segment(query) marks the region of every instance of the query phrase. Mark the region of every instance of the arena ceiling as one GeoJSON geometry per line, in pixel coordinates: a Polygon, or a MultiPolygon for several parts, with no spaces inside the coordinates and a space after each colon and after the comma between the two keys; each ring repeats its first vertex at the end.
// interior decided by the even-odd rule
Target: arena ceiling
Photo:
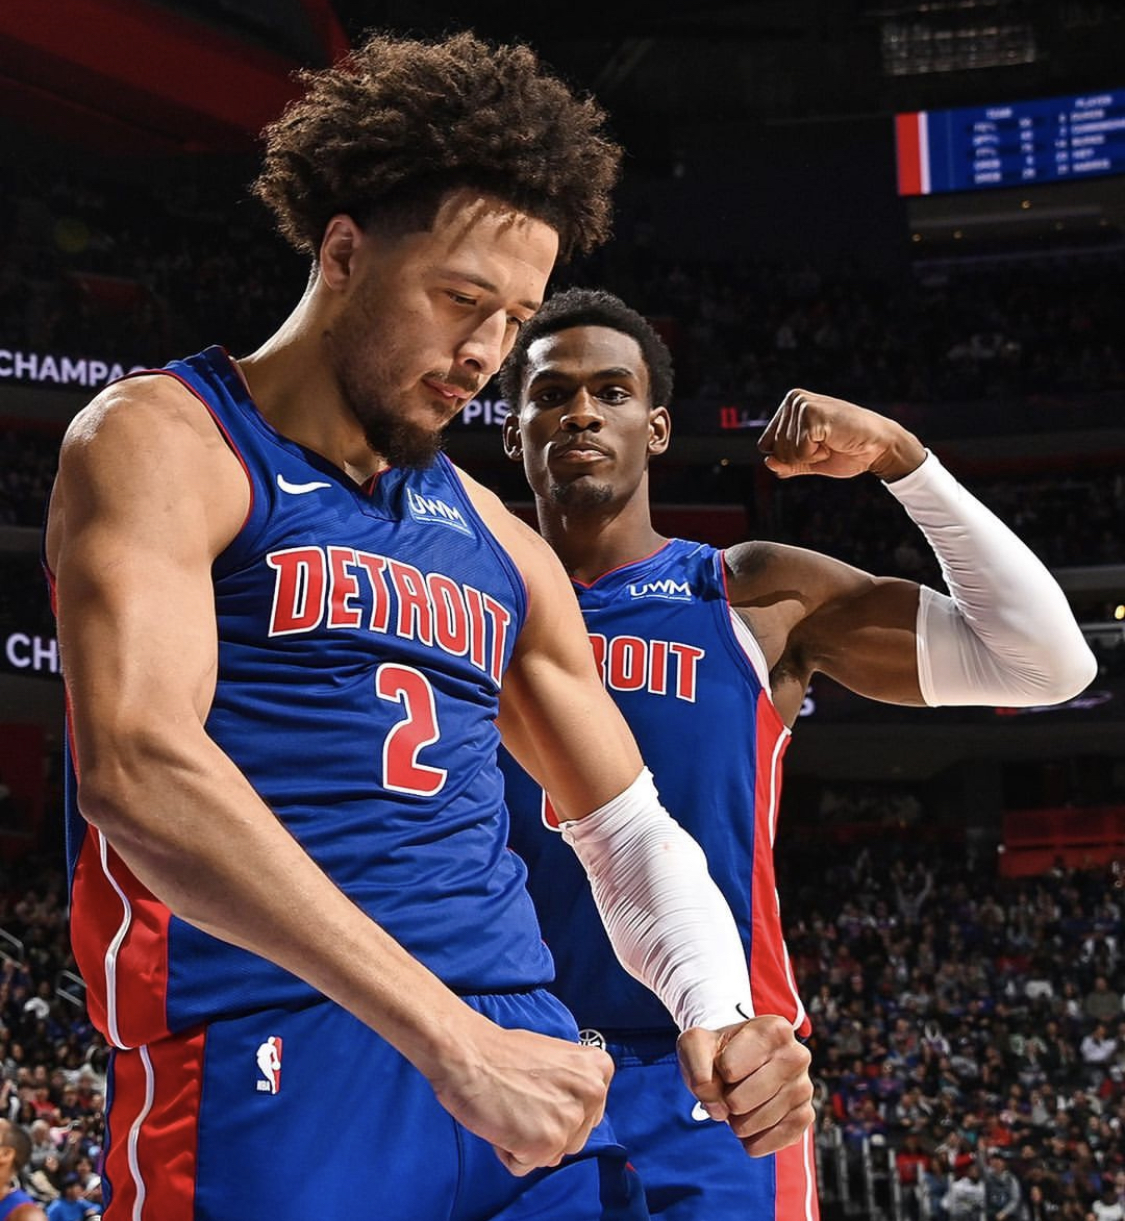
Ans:
{"type": "Polygon", "coordinates": [[[596,93],[610,110],[619,135],[640,158],[739,122],[791,123],[1024,96],[1122,86],[1125,7],[1115,0],[700,0],[670,4],[641,0],[537,0],[477,0],[470,6],[423,0],[50,0],[11,0],[0,6],[0,117],[117,152],[229,151],[249,148],[257,131],[294,91],[294,68],[328,63],[371,28],[430,35],[471,26],[489,39],[530,41],[564,76],[596,93]]]}

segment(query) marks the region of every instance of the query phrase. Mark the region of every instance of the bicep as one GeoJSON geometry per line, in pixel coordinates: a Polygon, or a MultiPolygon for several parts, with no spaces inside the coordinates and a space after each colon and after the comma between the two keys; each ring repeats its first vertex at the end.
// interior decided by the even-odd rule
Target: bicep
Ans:
{"type": "Polygon", "coordinates": [[[108,413],[96,428],[81,432],[64,445],[48,531],[49,556],[55,582],[60,642],[79,756],[97,756],[100,743],[168,721],[182,724],[186,717],[202,724],[213,693],[217,651],[214,606],[210,567],[221,529],[223,496],[234,486],[225,482],[223,469],[208,481],[208,465],[213,456],[181,421],[157,419],[142,411],[108,413]]]}
{"type": "Polygon", "coordinates": [[[898,703],[922,704],[917,662],[918,585],[894,578],[876,577],[833,558],[806,549],[773,544],[748,544],[727,552],[730,601],[744,613],[762,644],[771,672],[776,704],[794,703],[794,717],[809,678],[818,671],[867,697],[898,703]]]}
{"type": "Polygon", "coordinates": [[[917,648],[918,585],[898,579],[865,577],[812,613],[794,632],[793,646],[804,655],[811,672],[820,671],[862,696],[898,704],[924,705],[919,682],[917,648]]]}

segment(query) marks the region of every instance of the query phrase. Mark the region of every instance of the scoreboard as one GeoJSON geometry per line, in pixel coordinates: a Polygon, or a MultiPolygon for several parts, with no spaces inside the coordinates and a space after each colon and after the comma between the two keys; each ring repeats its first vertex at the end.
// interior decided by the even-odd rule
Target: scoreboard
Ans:
{"type": "Polygon", "coordinates": [[[947,110],[914,112],[895,116],[898,165],[898,194],[907,196],[1002,187],[1015,187],[1125,172],[1125,89],[1114,91],[947,110]]]}

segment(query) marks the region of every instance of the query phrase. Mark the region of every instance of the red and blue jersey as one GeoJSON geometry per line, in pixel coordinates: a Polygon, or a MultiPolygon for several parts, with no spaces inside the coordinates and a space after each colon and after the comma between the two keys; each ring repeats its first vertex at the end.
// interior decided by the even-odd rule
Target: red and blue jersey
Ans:
{"type": "MultiPolygon", "coordinates": [[[[607,689],[629,723],[667,809],[703,847],[712,876],[730,904],[744,944],[756,1013],[783,1014],[803,1034],[809,1025],[794,983],[783,938],[773,863],[783,756],[791,735],[770,700],[765,662],[756,641],[729,604],[722,553],[706,545],[674,538],[652,556],[607,573],[589,585],[574,582],[595,656],[607,689]]],[[[673,1030],[672,1019],[657,998],[620,968],[606,936],[579,863],[554,829],[557,821],[541,790],[507,756],[501,755],[512,825],[511,845],[528,865],[530,888],[557,971],[553,989],[584,1026],[603,1031],[673,1030]]]]}
{"type": "MultiPolygon", "coordinates": [[[[350,898],[454,990],[468,994],[537,986],[549,978],[551,967],[526,890],[523,864],[510,852],[495,720],[502,677],[527,610],[523,578],[474,509],[455,470],[443,455],[424,471],[389,469],[361,488],[324,458],[276,432],[256,409],[236,368],[222,349],[216,347],[165,368],[203,403],[244,467],[251,491],[250,511],[238,535],[212,565],[219,644],[217,684],[205,728],[301,845],[350,898]]],[[[114,1046],[133,1047],[212,1018],[315,1000],[311,987],[269,961],[210,936],[176,917],[135,879],[102,834],[82,820],[71,774],[67,802],[73,948],[88,987],[91,1016],[114,1046]]]]}

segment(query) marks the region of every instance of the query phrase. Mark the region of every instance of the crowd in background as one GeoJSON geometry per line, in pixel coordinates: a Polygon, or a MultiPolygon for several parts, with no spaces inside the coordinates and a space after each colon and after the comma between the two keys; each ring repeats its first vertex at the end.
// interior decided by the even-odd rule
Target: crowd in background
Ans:
{"type": "Polygon", "coordinates": [[[25,1128],[31,1139],[31,1158],[22,1175],[24,1187],[44,1205],[64,1196],[88,1201],[93,1208],[101,1201],[100,1158],[103,1144],[107,1049],[85,1013],[84,990],[74,972],[66,924],[66,887],[60,861],[22,860],[0,867],[0,1114],[25,1128]]]}
{"type": "Polygon", "coordinates": [[[820,1096],[818,1139],[825,1154],[839,1139],[850,1157],[858,1159],[864,1141],[893,1148],[900,1186],[913,1215],[949,1219],[965,1216],[1106,1221],[1120,1215],[1094,1206],[1125,1208],[1125,1014],[1122,1010],[1121,878],[1114,870],[1054,870],[1043,876],[1003,880],[992,858],[977,858],[962,845],[943,853],[932,845],[912,853],[882,843],[845,855],[836,846],[813,852],[788,848],[781,853],[783,910],[788,916],[790,951],[813,1024],[814,1071],[820,1096]],[[997,1200],[1001,1193],[1014,1204],[1007,1212],[997,1200]]]}
{"type": "MultiPolygon", "coordinates": [[[[1042,876],[1004,880],[996,871],[994,854],[928,845],[901,846],[890,835],[850,849],[782,833],[778,872],[791,953],[814,1029],[811,1044],[819,1104],[818,1137],[823,1165],[830,1168],[837,1145],[856,1160],[865,1141],[892,1150],[904,1198],[914,1215],[946,1221],[985,1213],[959,1210],[962,1196],[985,1207],[985,1190],[1019,1199],[1012,1211],[989,1210],[987,1217],[1111,1221],[1125,1205],[1125,948],[1121,943],[1121,876],[1114,870],[1054,870],[1042,876]]],[[[80,1003],[65,931],[65,887],[55,863],[24,859],[0,874],[0,950],[0,1112],[29,1129],[34,1146],[24,1183],[37,1198],[50,1201],[76,1173],[89,1200],[98,1200],[106,1051],[80,1003]]],[[[826,1172],[824,1212],[830,1217],[837,1188],[826,1172]]]]}
{"type": "MultiPolygon", "coordinates": [[[[1118,339],[1125,324],[1125,302],[1114,287],[1125,267],[1125,254],[1100,247],[1022,263],[871,270],[844,260],[831,269],[723,253],[722,261],[692,263],[670,256],[643,217],[621,216],[618,239],[593,258],[559,270],[557,283],[584,282],[610,288],[658,324],[674,351],[681,398],[731,397],[755,404],[772,403],[792,385],[820,385],[867,403],[925,403],[1102,391],[1125,386],[1118,339]]],[[[36,166],[27,160],[0,165],[0,340],[5,348],[93,355],[130,364],[156,363],[220,340],[234,352],[251,350],[278,325],[302,289],[308,267],[275,236],[238,172],[151,174],[127,181],[36,166]]]]}

